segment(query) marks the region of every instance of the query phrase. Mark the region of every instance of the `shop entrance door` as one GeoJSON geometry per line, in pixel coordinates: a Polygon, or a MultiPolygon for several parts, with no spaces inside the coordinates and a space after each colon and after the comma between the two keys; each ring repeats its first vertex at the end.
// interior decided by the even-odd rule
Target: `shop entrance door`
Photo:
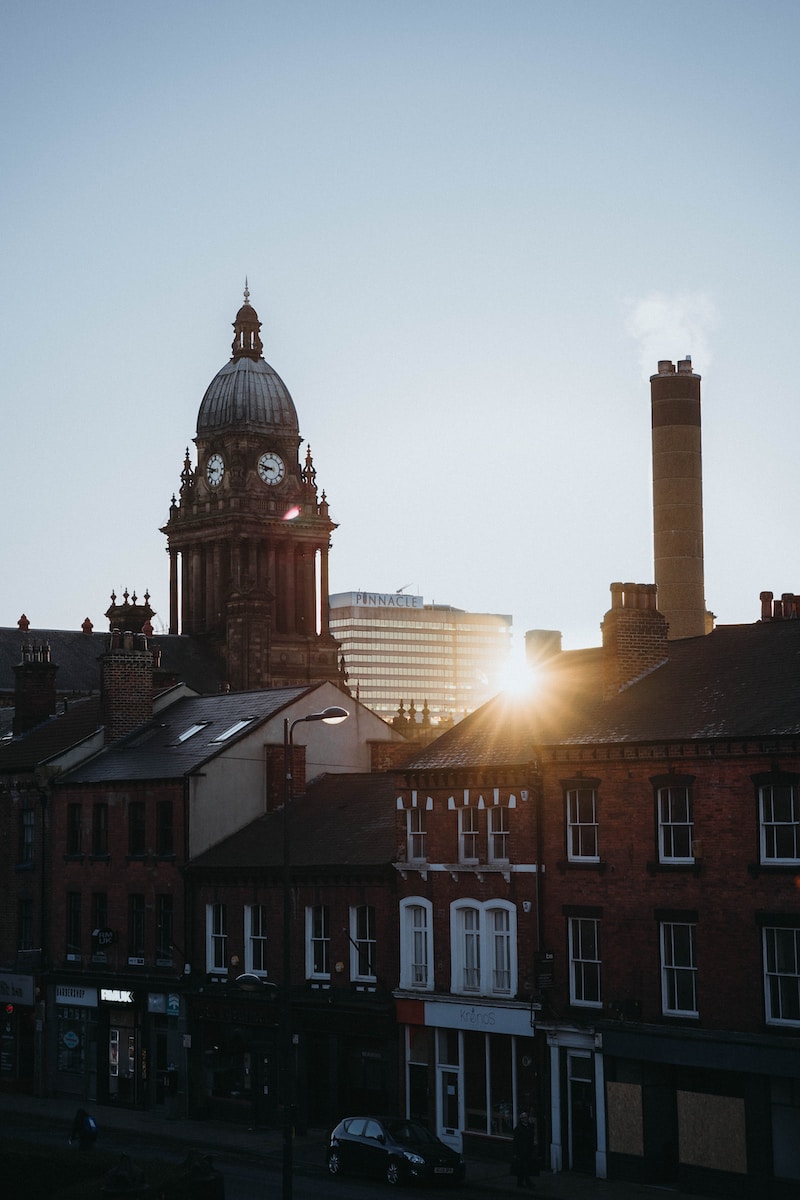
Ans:
{"type": "Polygon", "coordinates": [[[568,1058],[569,1121],[569,1165],[572,1170],[594,1174],[596,1142],[595,1123],[594,1085],[591,1054],[569,1053],[568,1058]]]}
{"type": "Polygon", "coordinates": [[[460,1036],[457,1030],[439,1029],[437,1033],[436,1045],[437,1073],[437,1134],[444,1142],[460,1152],[461,1148],[462,1111],[461,1100],[461,1069],[460,1036]]]}
{"type": "Polygon", "coordinates": [[[146,1080],[146,1069],[141,1054],[141,1037],[134,1020],[134,1014],[124,1009],[115,1009],[110,1012],[108,1050],[108,1100],[127,1106],[135,1106],[141,1102],[142,1088],[146,1080]]]}
{"type": "Polygon", "coordinates": [[[437,1110],[438,1136],[446,1143],[460,1152],[461,1146],[461,1138],[459,1116],[459,1092],[460,1074],[458,1070],[439,1065],[438,1070],[438,1099],[437,1110]]]}

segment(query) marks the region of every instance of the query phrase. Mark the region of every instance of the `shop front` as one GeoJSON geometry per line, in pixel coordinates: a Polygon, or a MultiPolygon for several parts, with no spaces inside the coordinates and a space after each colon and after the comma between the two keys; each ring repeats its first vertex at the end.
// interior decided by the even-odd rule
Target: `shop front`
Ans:
{"type": "Polygon", "coordinates": [[[253,1127],[277,1125],[280,1120],[278,1081],[278,1018],[274,990],[265,988],[262,994],[238,993],[219,984],[219,994],[212,996],[205,993],[192,996],[189,1001],[189,1026],[191,1033],[189,1115],[246,1124],[253,1127]]]}
{"type": "Polygon", "coordinates": [[[50,1033],[50,1089],[57,1093],[123,1107],[172,1110],[177,1107],[181,1081],[182,1038],[180,1021],[181,1001],[178,992],[115,986],[63,983],[52,987],[50,1033]]]}
{"type": "Polygon", "coordinates": [[[506,1154],[521,1111],[529,1112],[539,1141],[539,1093],[530,1007],[494,1006],[441,1000],[433,1001],[398,999],[397,1006],[398,1022],[402,1025],[405,1053],[405,1091],[407,1115],[423,1122],[455,1150],[489,1154],[506,1154]]]}
{"type": "Polygon", "coordinates": [[[800,1194],[800,1044],[795,1038],[754,1034],[723,1035],[705,1031],[662,1031],[651,1027],[603,1029],[609,1177],[731,1198],[760,1195],[775,1200],[792,1200],[800,1194]]]}
{"type": "Polygon", "coordinates": [[[0,1089],[32,1092],[34,1088],[36,1023],[35,1018],[35,981],[33,976],[0,972],[0,1089]]]}

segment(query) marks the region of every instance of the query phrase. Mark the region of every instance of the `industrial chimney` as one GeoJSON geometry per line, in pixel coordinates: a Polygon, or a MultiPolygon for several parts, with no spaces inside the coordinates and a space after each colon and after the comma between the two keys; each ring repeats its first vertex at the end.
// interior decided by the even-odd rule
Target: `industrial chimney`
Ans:
{"type": "Polygon", "coordinates": [[[675,365],[669,360],[658,361],[658,374],[651,376],[654,559],[658,609],[667,619],[669,640],[675,640],[703,635],[710,631],[712,619],[705,609],[704,582],[700,386],[701,377],[692,371],[691,357],[687,357],[675,365]]]}

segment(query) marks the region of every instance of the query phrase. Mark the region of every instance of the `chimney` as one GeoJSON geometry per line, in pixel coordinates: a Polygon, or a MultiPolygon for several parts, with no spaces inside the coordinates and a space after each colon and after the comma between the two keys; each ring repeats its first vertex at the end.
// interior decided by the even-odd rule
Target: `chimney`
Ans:
{"type": "Polygon", "coordinates": [[[605,615],[602,625],[603,653],[603,685],[604,699],[611,698],[664,663],[668,658],[668,630],[666,618],[656,608],[656,588],[654,584],[613,583],[611,587],[612,607],[605,615]]]}
{"type": "Polygon", "coordinates": [[[701,377],[692,371],[691,357],[687,357],[675,365],[669,360],[658,361],[658,374],[651,376],[654,560],[655,577],[660,609],[668,621],[670,640],[704,635],[711,630],[711,618],[705,609],[704,580],[700,386],[701,377]]]}
{"type": "Polygon", "coordinates": [[[101,671],[101,715],[105,730],[104,740],[107,744],[119,739],[147,721],[152,715],[154,652],[150,649],[146,635],[120,631],[116,629],[109,634],[106,652],[100,657],[101,671]]]}
{"type": "Polygon", "coordinates": [[[526,632],[525,637],[525,650],[526,662],[529,667],[536,667],[559,655],[562,649],[562,632],[555,630],[534,629],[526,632]]]}
{"type": "Polygon", "coordinates": [[[761,607],[761,621],[770,621],[795,620],[800,619],[800,596],[793,593],[783,593],[779,599],[775,599],[772,592],[767,591],[760,593],[761,607]]]}
{"type": "Polygon", "coordinates": [[[59,668],[50,662],[50,644],[35,645],[23,643],[20,663],[14,666],[15,679],[14,714],[11,733],[16,736],[27,731],[43,722],[56,711],[56,674],[59,668]]]}

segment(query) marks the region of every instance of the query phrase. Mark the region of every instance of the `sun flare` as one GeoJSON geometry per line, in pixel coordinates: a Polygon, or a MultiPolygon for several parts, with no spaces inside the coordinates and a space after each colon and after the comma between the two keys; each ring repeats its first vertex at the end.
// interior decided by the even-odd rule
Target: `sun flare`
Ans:
{"type": "Polygon", "coordinates": [[[540,670],[523,659],[514,659],[509,662],[500,676],[500,690],[508,695],[520,697],[528,696],[537,691],[541,684],[542,675],[540,670]]]}

